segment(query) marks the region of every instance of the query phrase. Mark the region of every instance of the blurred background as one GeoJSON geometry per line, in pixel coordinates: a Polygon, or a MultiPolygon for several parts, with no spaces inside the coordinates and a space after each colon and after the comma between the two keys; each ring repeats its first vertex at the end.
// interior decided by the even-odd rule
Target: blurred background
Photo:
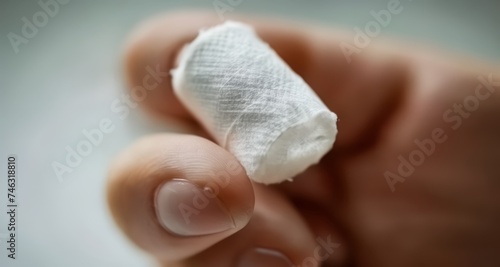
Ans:
{"type": "MultiPolygon", "coordinates": [[[[111,104],[124,90],[121,61],[123,44],[132,28],[141,21],[155,14],[182,9],[203,9],[216,13],[217,1],[227,4],[237,2],[224,0],[104,1],[100,0],[88,1],[67,0],[58,2],[59,10],[49,15],[37,1],[2,0],[0,6],[0,156],[0,210],[0,267],[19,266],[76,266],[154,266],[154,262],[128,242],[116,228],[107,210],[105,194],[105,178],[108,165],[114,155],[142,135],[170,129],[147,117],[140,109],[132,109],[128,117],[122,121],[110,108],[111,104]],[[7,181],[6,161],[9,154],[18,155],[18,170],[17,199],[19,204],[18,215],[18,237],[17,260],[9,260],[6,256],[7,215],[6,211],[7,181]],[[103,119],[112,121],[114,131],[104,135],[102,142],[94,147],[70,172],[58,177],[53,168],[54,162],[65,163],[68,146],[73,149],[85,138],[84,131],[97,128],[103,119]],[[25,38],[22,31],[27,19],[33,23],[33,16],[41,11],[48,14],[46,22],[40,17],[36,32],[25,38]]],[[[500,1],[445,1],[401,0],[402,12],[393,16],[391,21],[372,42],[376,42],[386,36],[440,47],[446,51],[464,54],[491,62],[500,62],[500,1]]],[[[287,18],[296,22],[304,21],[353,31],[354,27],[364,28],[365,24],[374,19],[369,12],[387,9],[388,0],[355,1],[299,0],[241,0],[228,13],[246,13],[287,18]]],[[[40,0],[46,4],[52,0],[40,0]]]]}

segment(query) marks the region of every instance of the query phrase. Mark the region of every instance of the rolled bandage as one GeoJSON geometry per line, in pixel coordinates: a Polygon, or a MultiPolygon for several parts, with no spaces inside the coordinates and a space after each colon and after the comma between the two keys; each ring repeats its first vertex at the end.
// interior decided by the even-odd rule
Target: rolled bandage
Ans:
{"type": "Polygon", "coordinates": [[[178,68],[172,70],[174,91],[180,100],[215,138],[218,143],[233,154],[240,162],[252,180],[265,184],[276,183],[291,179],[311,165],[316,163],[332,148],[337,132],[336,122],[338,117],[328,109],[306,83],[265,43],[259,39],[253,29],[243,24],[235,22],[227,22],[213,28],[201,31],[198,37],[181,52],[178,68]]]}

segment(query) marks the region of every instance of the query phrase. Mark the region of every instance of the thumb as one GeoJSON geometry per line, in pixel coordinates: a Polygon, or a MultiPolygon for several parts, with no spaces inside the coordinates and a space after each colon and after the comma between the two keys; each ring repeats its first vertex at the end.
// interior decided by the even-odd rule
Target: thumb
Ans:
{"type": "Polygon", "coordinates": [[[229,153],[215,144],[203,138],[186,135],[162,134],[144,138],[120,155],[111,167],[108,185],[108,200],[112,215],[125,234],[140,247],[150,253],[163,262],[174,262],[192,256],[239,231],[247,224],[253,211],[254,195],[252,185],[238,161],[229,153]]]}

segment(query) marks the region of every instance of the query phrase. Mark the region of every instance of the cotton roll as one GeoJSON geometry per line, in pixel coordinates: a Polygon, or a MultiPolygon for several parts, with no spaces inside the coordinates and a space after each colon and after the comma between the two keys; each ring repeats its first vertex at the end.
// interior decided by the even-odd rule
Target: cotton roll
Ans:
{"type": "Polygon", "coordinates": [[[332,147],[337,133],[337,116],[326,107],[314,92],[269,46],[260,39],[251,27],[241,23],[229,21],[209,29],[202,30],[194,41],[183,49],[179,57],[178,67],[172,71],[172,82],[175,93],[180,100],[203,125],[219,144],[233,154],[240,162],[252,180],[265,184],[278,183],[292,178],[320,160],[332,147]]]}

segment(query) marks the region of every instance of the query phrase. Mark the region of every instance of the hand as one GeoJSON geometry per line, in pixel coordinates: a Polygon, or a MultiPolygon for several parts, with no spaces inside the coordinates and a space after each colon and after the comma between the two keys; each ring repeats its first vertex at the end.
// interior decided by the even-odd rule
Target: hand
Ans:
{"type": "Polygon", "coordinates": [[[359,53],[352,54],[349,64],[339,45],[343,42],[352,43],[352,35],[265,19],[235,18],[253,25],[261,37],[308,83],[339,118],[339,134],[333,150],[321,162],[289,182],[268,187],[251,182],[233,155],[211,141],[173,94],[169,77],[164,73],[174,67],[176,55],[182,46],[194,39],[199,29],[220,23],[217,16],[203,13],[178,13],[155,18],[143,24],[132,37],[126,51],[125,66],[129,87],[142,86],[152,69],[159,68],[165,77],[149,90],[141,105],[161,119],[180,121],[201,137],[183,134],[157,134],[143,138],[120,155],[111,167],[108,194],[111,211],[119,226],[132,241],[160,261],[163,266],[291,266],[337,266],[381,266],[385,267],[438,266],[500,266],[500,168],[498,162],[500,155],[500,69],[457,58],[448,59],[416,47],[401,47],[374,41],[359,53]]]}

